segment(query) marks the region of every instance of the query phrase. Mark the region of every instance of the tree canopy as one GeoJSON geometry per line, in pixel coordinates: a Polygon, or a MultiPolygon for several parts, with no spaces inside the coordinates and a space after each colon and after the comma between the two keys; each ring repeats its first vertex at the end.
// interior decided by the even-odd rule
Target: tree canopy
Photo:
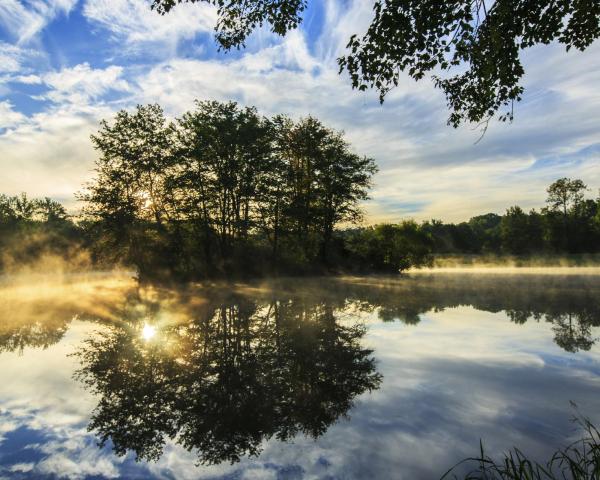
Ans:
{"type": "MultiPolygon", "coordinates": [[[[388,91],[398,85],[402,73],[418,81],[430,74],[435,85],[444,92],[450,112],[448,123],[455,127],[466,122],[486,122],[498,113],[500,121],[513,120],[513,104],[523,96],[522,78],[525,73],[520,56],[522,51],[535,45],[556,42],[564,45],[568,52],[571,48],[585,51],[600,35],[600,3],[596,0],[454,0],[450,1],[428,0],[376,0],[373,7],[374,16],[364,36],[352,35],[347,45],[348,53],[338,59],[340,70],[348,73],[353,87],[360,90],[377,89],[382,103],[388,91]]],[[[265,1],[261,0],[153,0],[152,7],[164,15],[179,3],[203,1],[218,6],[216,39],[221,49],[241,48],[254,29],[267,24],[275,34],[284,35],[300,24],[308,0],[265,1]]]]}
{"type": "Polygon", "coordinates": [[[176,271],[179,276],[211,276],[243,271],[252,274],[252,268],[287,265],[290,271],[320,265],[326,268],[333,265],[334,229],[342,223],[356,223],[362,217],[361,202],[367,199],[372,175],[377,171],[373,160],[352,152],[342,133],[334,131],[312,117],[296,121],[284,116],[262,117],[253,107],[242,108],[234,102],[197,102],[196,107],[172,123],[168,123],[159,105],[138,106],[135,112],[120,111],[112,123],[102,122],[100,131],[91,138],[101,155],[97,162],[96,176],[80,197],[86,202],[85,214],[98,230],[99,252],[113,256],[113,260],[135,265],[142,272],[176,271]]]}
{"type": "Polygon", "coordinates": [[[261,276],[277,274],[366,273],[380,272],[393,273],[429,264],[438,256],[507,255],[546,257],[600,253],[600,198],[585,198],[586,186],[580,179],[560,178],[548,187],[547,207],[527,211],[515,204],[503,214],[487,213],[456,224],[434,219],[418,223],[412,220],[366,226],[354,223],[361,217],[360,202],[366,196],[372,168],[371,160],[345,151],[341,134],[331,131],[314,118],[296,122],[284,117],[259,120],[253,109],[241,109],[233,104],[209,104],[173,123],[156,122],[152,125],[170,133],[165,152],[155,151],[137,137],[123,137],[139,157],[129,157],[129,150],[117,148],[121,121],[147,126],[138,116],[162,114],[155,106],[141,107],[134,113],[121,112],[113,125],[105,124],[97,138],[110,154],[120,152],[118,157],[106,156],[98,161],[98,175],[81,196],[86,201],[83,218],[70,218],[62,205],[49,199],[30,200],[25,194],[12,197],[0,195],[0,272],[32,266],[49,256],[71,268],[134,266],[143,277],[184,280],[228,276],[261,276]],[[242,140],[234,138],[246,128],[265,136],[259,143],[241,148],[242,140]],[[219,122],[226,120],[255,118],[243,128],[233,129],[219,122]],[[204,128],[203,136],[195,135],[204,128]]]}

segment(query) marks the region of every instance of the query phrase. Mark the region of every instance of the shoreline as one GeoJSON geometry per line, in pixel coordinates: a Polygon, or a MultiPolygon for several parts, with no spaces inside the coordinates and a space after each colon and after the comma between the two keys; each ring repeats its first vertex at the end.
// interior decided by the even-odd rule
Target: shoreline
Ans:
{"type": "Polygon", "coordinates": [[[476,266],[462,265],[464,266],[442,267],[434,267],[414,268],[408,269],[405,273],[412,275],[441,274],[499,274],[522,275],[600,275],[600,266],[500,266],[476,266]]]}

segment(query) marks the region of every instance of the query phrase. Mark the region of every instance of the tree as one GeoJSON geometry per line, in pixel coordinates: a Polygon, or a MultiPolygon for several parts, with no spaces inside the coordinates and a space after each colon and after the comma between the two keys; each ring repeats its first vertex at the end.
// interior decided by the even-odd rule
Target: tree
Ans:
{"type": "Polygon", "coordinates": [[[323,262],[327,260],[335,226],[342,222],[356,223],[361,217],[360,201],[367,200],[372,176],[377,170],[373,159],[354,154],[340,132],[329,129],[316,119],[310,117],[295,124],[290,133],[291,142],[289,150],[293,192],[290,207],[290,215],[304,240],[308,241],[309,225],[313,225],[317,236],[319,254],[323,262]]]}
{"type": "MultiPolygon", "coordinates": [[[[213,231],[218,241],[222,261],[234,260],[231,256],[235,243],[247,242],[255,221],[253,208],[256,204],[258,192],[272,164],[271,158],[272,154],[271,125],[269,121],[258,114],[255,108],[241,108],[234,102],[221,103],[215,102],[197,102],[195,111],[186,113],[177,123],[182,156],[178,161],[179,170],[174,181],[181,187],[179,198],[187,206],[186,215],[201,224],[205,241],[209,242],[213,231]]],[[[207,258],[211,255],[206,250],[207,258]]]]}
{"type": "Polygon", "coordinates": [[[354,268],[395,273],[407,269],[413,266],[422,266],[429,263],[432,244],[430,236],[413,221],[406,221],[399,224],[381,224],[366,228],[360,231],[353,232],[348,240],[347,245],[353,259],[358,264],[354,268]]]}
{"type": "Polygon", "coordinates": [[[31,200],[27,197],[27,194],[23,192],[18,196],[11,197],[8,202],[11,206],[14,218],[20,221],[27,222],[34,220],[35,215],[37,210],[37,205],[35,201],[31,200]]]}
{"type": "Polygon", "coordinates": [[[527,214],[518,206],[514,206],[507,209],[506,213],[502,218],[500,226],[500,233],[502,244],[502,249],[510,253],[517,254],[522,254],[527,252],[532,246],[529,240],[529,224],[527,214]]]}
{"type": "Polygon", "coordinates": [[[136,264],[139,268],[149,261],[149,256],[156,254],[158,259],[163,248],[157,242],[152,242],[151,230],[163,234],[170,216],[165,196],[165,174],[173,159],[172,153],[174,126],[168,123],[160,106],[156,104],[143,106],[138,105],[135,112],[119,111],[112,125],[103,120],[100,131],[91,137],[94,147],[102,154],[96,163],[96,178],[79,197],[86,202],[85,214],[99,223],[109,243],[104,250],[115,257],[136,264]],[[153,243],[155,248],[147,248],[153,243]]]}
{"type": "MultiPolygon", "coordinates": [[[[450,76],[432,75],[434,84],[444,92],[451,113],[447,123],[455,127],[465,122],[487,122],[500,110],[504,109],[499,118],[504,121],[513,119],[513,104],[521,99],[524,90],[520,82],[525,72],[520,59],[521,51],[536,45],[559,42],[569,49],[586,50],[600,35],[600,3],[596,0],[454,0],[450,1],[428,0],[375,0],[374,17],[364,37],[351,36],[348,45],[349,53],[338,59],[340,71],[348,71],[353,87],[362,90],[373,87],[379,92],[381,102],[390,89],[398,85],[402,72],[419,81],[432,72],[461,72],[450,76]]],[[[153,0],[152,7],[162,14],[168,13],[177,3],[202,1],[218,6],[216,37],[220,49],[241,48],[253,30],[267,23],[275,34],[283,35],[300,24],[308,0],[284,0],[276,2],[257,0],[153,0]]]]}
{"type": "Polygon", "coordinates": [[[580,204],[583,199],[584,193],[587,189],[587,186],[579,179],[572,180],[569,178],[562,178],[557,180],[549,186],[547,190],[548,196],[546,201],[549,205],[549,208],[554,211],[559,211],[566,218],[570,210],[580,204]]]}
{"type": "Polygon", "coordinates": [[[501,221],[501,217],[494,213],[487,213],[487,214],[476,216],[471,218],[468,223],[479,242],[481,251],[493,251],[498,249],[498,237],[499,239],[498,230],[501,221]]]}
{"type": "Polygon", "coordinates": [[[55,224],[65,222],[68,218],[67,212],[65,208],[61,203],[46,197],[36,201],[37,211],[38,215],[42,218],[42,221],[55,224]]]}
{"type": "Polygon", "coordinates": [[[547,190],[548,196],[546,201],[548,205],[547,213],[548,231],[549,238],[554,247],[572,253],[578,252],[577,237],[578,223],[576,214],[584,198],[584,193],[588,187],[579,179],[562,178],[557,180],[549,186],[547,190]]]}

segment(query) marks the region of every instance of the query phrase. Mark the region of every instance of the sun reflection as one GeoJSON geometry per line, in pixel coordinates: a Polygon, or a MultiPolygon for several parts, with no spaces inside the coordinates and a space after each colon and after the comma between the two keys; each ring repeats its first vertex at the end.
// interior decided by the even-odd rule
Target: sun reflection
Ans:
{"type": "Polygon", "coordinates": [[[141,333],[143,339],[147,341],[151,340],[156,334],[157,332],[156,327],[152,325],[145,323],[141,333]]]}

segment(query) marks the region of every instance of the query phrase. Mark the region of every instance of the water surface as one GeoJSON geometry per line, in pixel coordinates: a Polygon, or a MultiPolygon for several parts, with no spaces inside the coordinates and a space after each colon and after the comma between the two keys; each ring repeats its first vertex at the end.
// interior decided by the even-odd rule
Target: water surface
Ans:
{"type": "Polygon", "coordinates": [[[600,352],[597,342],[600,330],[600,276],[438,274],[391,278],[286,279],[260,283],[179,288],[138,287],[127,275],[96,275],[68,277],[4,278],[0,287],[0,478],[277,478],[281,479],[326,478],[437,478],[458,460],[477,453],[480,438],[490,452],[500,452],[515,445],[540,461],[577,435],[570,401],[593,420],[600,420],[600,352]]]}

